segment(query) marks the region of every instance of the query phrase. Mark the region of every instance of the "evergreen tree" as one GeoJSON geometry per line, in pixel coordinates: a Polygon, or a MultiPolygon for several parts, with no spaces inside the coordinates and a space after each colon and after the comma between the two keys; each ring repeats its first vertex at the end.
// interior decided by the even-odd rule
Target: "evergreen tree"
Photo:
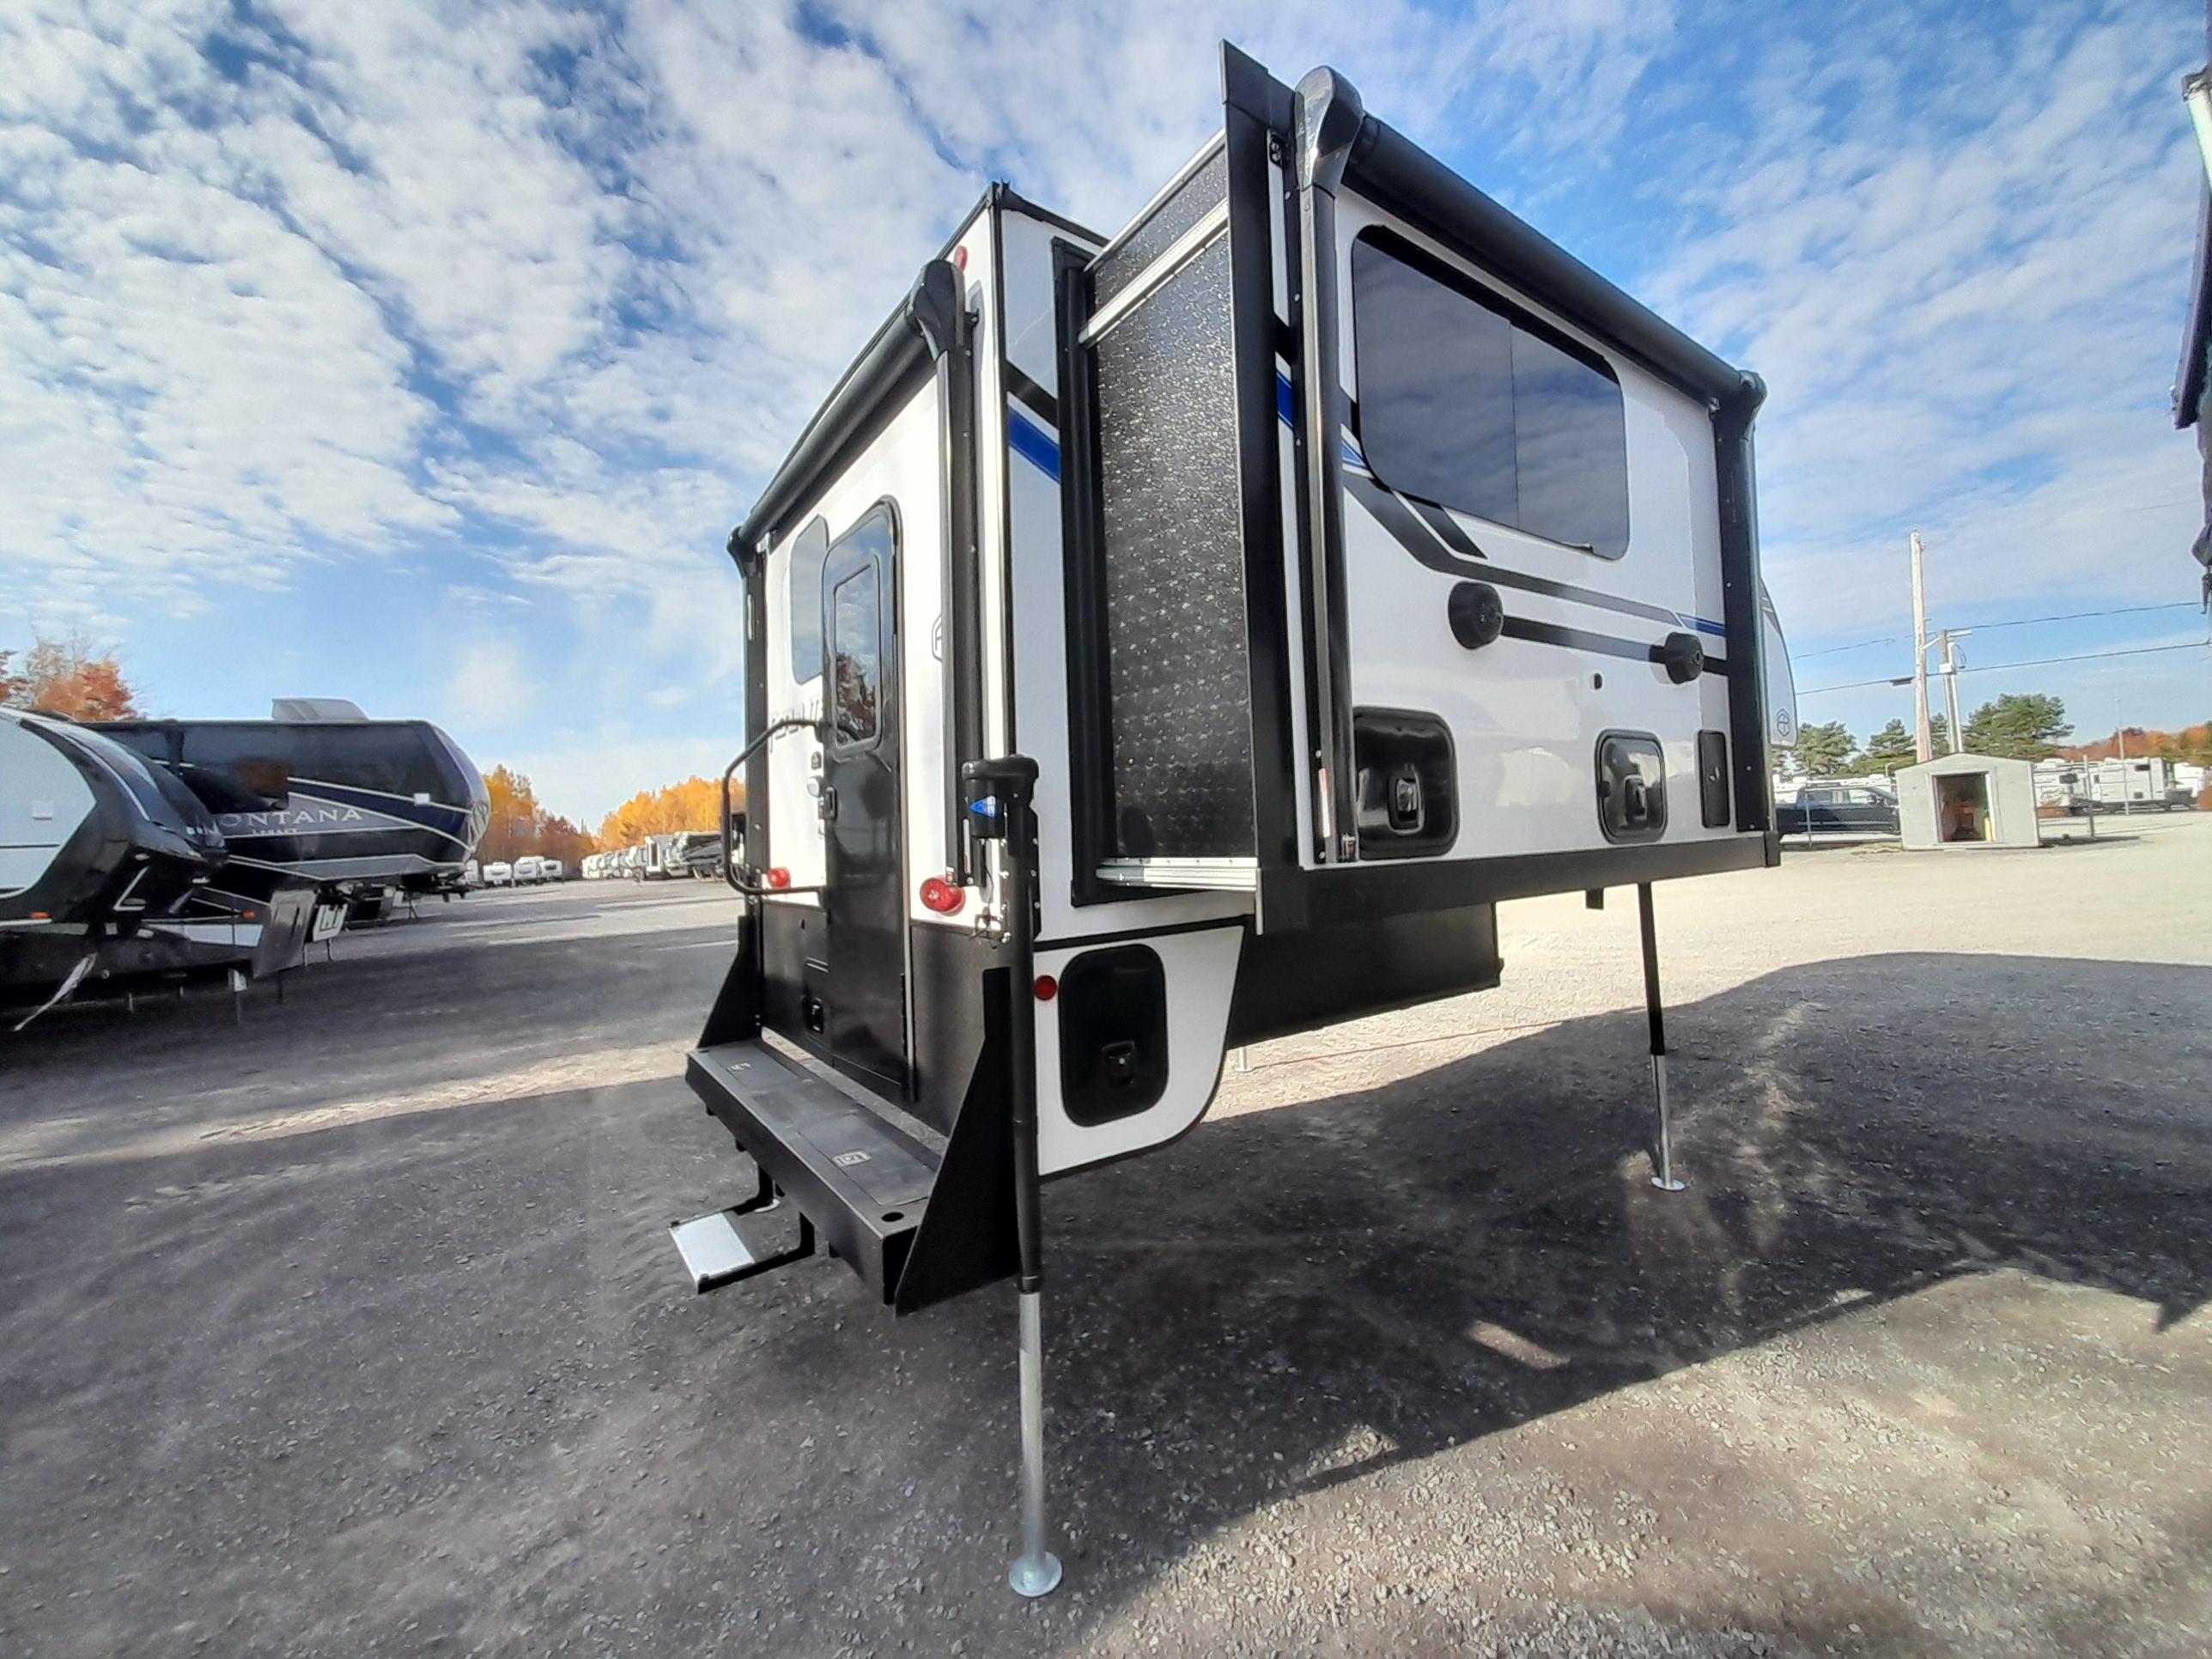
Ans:
{"type": "Polygon", "coordinates": [[[2033,760],[2057,754],[2059,741],[2071,734],[2072,727],[2065,720],[2063,701],[2056,697],[2038,694],[2005,694],[1978,708],[1967,722],[1964,732],[1966,748],[1973,752],[2033,760]]]}
{"type": "Polygon", "coordinates": [[[1856,741],[1840,720],[1801,726],[1796,751],[1797,761],[1808,775],[1817,776],[1835,775],[1842,770],[1856,748],[1856,741]]]}
{"type": "Polygon", "coordinates": [[[1869,774],[1884,772],[1914,763],[1917,759],[1916,740],[1901,719],[1893,719],[1867,739],[1861,757],[1860,771],[1869,774]]]}

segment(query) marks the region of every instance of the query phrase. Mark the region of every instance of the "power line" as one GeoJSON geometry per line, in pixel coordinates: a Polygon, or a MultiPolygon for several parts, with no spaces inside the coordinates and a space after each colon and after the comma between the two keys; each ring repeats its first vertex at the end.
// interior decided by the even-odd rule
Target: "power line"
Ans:
{"type": "Polygon", "coordinates": [[[1965,624],[1950,629],[1954,635],[1968,631],[1987,631],[1997,629],[2183,609],[2197,610],[2203,608],[2197,600],[2144,605],[2003,621],[1965,624]]]}
{"type": "MultiPolygon", "coordinates": [[[[2119,608],[2011,620],[1961,624],[1949,629],[1954,635],[2014,627],[2051,623],[2067,621],[2164,611],[2179,609],[2198,610],[2203,608],[2197,600],[2119,608]]],[[[1792,654],[1793,661],[1803,661],[1823,656],[1896,643],[1895,635],[1792,654]]],[[[1866,684],[1893,683],[1887,681],[1868,681],[1866,684]]]]}
{"type": "MultiPolygon", "coordinates": [[[[2212,648],[2212,641],[2191,641],[2146,647],[2134,647],[1995,664],[1960,666],[1954,672],[1960,674],[1990,672],[2174,651],[2203,651],[2212,648]]],[[[1796,694],[1801,697],[1847,690],[1879,686],[1899,686],[1911,684],[1911,676],[1908,675],[1882,678],[1808,690],[1796,694]]]]}
{"type": "Polygon", "coordinates": [[[1809,652],[1791,653],[1794,660],[1808,660],[1815,657],[1861,649],[1875,646],[1897,643],[1895,635],[1871,640],[1809,652]]]}

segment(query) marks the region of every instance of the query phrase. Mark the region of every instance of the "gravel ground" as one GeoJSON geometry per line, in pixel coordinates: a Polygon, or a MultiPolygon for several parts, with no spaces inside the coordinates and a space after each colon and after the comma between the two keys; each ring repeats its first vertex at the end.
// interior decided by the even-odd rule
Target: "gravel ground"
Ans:
{"type": "Polygon", "coordinates": [[[677,1075],[726,962],[729,902],[709,889],[612,885],[477,896],[363,938],[234,1014],[224,997],[59,1010],[0,1048],[0,1643],[5,1653],[1463,1654],[2199,1653],[2212,1646],[2212,817],[2151,820],[2093,847],[1793,854],[1780,871],[1669,884],[1658,897],[1686,1194],[1650,1189],[1634,904],[1549,900],[1505,908],[1504,989],[1255,1048],[1201,1128],[1170,1150],[1048,1189],[1048,1425],[1066,1588],[1033,1606],[1005,1590],[1014,1500],[1013,1297],[997,1289],[896,1325],[832,1262],[697,1298],[679,1285],[664,1224],[739,1194],[743,1168],[677,1075]]]}

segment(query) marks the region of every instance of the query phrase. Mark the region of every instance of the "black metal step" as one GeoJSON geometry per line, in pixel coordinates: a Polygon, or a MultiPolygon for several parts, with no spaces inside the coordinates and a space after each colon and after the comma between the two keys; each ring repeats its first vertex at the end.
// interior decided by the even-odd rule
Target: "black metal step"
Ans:
{"type": "Polygon", "coordinates": [[[938,1172],[939,1155],[874,1110],[759,1041],[739,1041],[695,1050],[689,1055],[687,1075],[694,1091],[823,1237],[886,1304],[890,1302],[938,1172]]]}

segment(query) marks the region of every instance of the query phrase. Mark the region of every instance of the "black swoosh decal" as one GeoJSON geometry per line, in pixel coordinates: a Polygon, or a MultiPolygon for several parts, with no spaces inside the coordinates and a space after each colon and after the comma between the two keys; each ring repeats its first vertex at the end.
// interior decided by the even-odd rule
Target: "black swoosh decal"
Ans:
{"type": "Polygon", "coordinates": [[[1003,360],[1004,380],[1006,390],[1015,399],[1042,422],[1049,431],[1057,435],[1060,425],[1055,398],[1011,360],[1003,360]]]}
{"type": "MultiPolygon", "coordinates": [[[[1655,605],[1502,568],[1478,554],[1483,562],[1472,564],[1451,553],[1429,532],[1415,505],[1369,477],[1346,471],[1344,485],[1402,548],[1423,566],[1440,573],[1593,605],[1683,629],[1685,625],[1675,613],[1655,605]]],[[[1643,661],[1664,661],[1660,646],[1559,625],[1509,617],[1502,630],[1508,637],[1643,661]]],[[[1724,676],[1729,672],[1726,659],[1709,655],[1705,659],[1705,672],[1724,676]]]]}

